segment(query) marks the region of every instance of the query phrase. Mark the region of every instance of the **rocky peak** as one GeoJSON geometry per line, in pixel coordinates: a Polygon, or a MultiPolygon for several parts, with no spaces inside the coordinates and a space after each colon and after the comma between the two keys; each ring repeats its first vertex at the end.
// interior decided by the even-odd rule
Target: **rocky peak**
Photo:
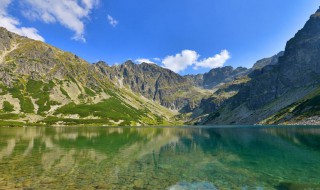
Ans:
{"type": "Polygon", "coordinates": [[[196,86],[203,87],[203,74],[199,74],[195,75],[185,75],[184,78],[186,78],[192,85],[196,86]]]}
{"type": "Polygon", "coordinates": [[[208,89],[212,88],[217,85],[223,82],[227,82],[242,74],[248,74],[245,72],[249,70],[248,69],[243,67],[239,67],[235,69],[231,66],[224,66],[226,67],[216,68],[211,70],[203,75],[203,87],[208,89]]]}
{"type": "Polygon", "coordinates": [[[99,63],[94,64],[98,66],[102,73],[106,75],[117,84],[120,86],[129,87],[133,91],[142,95],[147,98],[155,101],[166,107],[177,110],[179,110],[190,103],[196,105],[201,99],[204,95],[202,91],[195,89],[196,87],[189,81],[185,78],[174,72],[168,69],[161,67],[156,64],[145,63],[137,64],[129,60],[124,63],[120,65],[109,67],[99,63]],[[185,94],[191,94],[189,95],[183,95],[185,94]]]}
{"type": "Polygon", "coordinates": [[[106,62],[102,61],[98,61],[98,62],[92,64],[98,67],[109,67],[109,66],[106,62]]]}
{"type": "MultiPolygon", "coordinates": [[[[320,16],[311,16],[303,28],[291,39],[287,43],[284,55],[279,58],[279,80],[282,90],[278,93],[283,93],[289,88],[296,87],[307,86],[314,83],[315,81],[319,81],[320,73],[320,16]]],[[[315,13],[319,15],[319,10],[315,13]]]]}
{"type": "Polygon", "coordinates": [[[0,51],[3,51],[9,49],[11,45],[12,41],[15,37],[16,36],[15,34],[10,32],[6,29],[2,27],[0,27],[0,51]]]}
{"type": "Polygon", "coordinates": [[[122,64],[128,66],[132,66],[136,65],[132,60],[128,60],[124,63],[122,64]]]}
{"type": "Polygon", "coordinates": [[[262,59],[258,61],[253,65],[252,70],[260,70],[266,66],[270,65],[274,65],[278,64],[279,59],[282,55],[283,57],[284,51],[282,51],[277,54],[271,57],[262,59]]]}
{"type": "Polygon", "coordinates": [[[310,16],[312,17],[319,17],[320,15],[320,8],[312,15],[310,16]]]}
{"type": "Polygon", "coordinates": [[[238,67],[234,69],[232,66],[224,66],[226,67],[215,68],[204,74],[190,75],[185,75],[184,78],[186,79],[195,86],[198,86],[205,89],[211,89],[222,83],[229,82],[233,80],[237,77],[243,76],[248,74],[250,70],[244,67],[238,67]]]}

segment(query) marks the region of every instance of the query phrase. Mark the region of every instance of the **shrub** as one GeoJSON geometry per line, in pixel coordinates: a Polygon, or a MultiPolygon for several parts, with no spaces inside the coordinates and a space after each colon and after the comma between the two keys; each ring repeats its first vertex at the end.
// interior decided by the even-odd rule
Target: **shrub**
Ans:
{"type": "Polygon", "coordinates": [[[7,112],[11,112],[14,111],[14,106],[7,101],[4,101],[3,104],[3,111],[7,112]]]}

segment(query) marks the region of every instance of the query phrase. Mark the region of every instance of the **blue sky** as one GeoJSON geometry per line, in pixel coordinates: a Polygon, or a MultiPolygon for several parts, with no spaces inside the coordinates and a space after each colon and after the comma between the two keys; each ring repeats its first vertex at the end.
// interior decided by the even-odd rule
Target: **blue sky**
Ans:
{"type": "Polygon", "coordinates": [[[296,32],[301,29],[311,14],[315,12],[320,6],[320,0],[171,0],[46,0],[0,0],[0,26],[4,26],[12,31],[38,39],[67,51],[73,52],[91,63],[102,60],[110,64],[121,63],[129,59],[138,61],[144,59],[171,69],[182,74],[189,74],[204,73],[212,68],[225,65],[250,67],[259,59],[271,56],[284,49],[286,41],[293,37],[296,32]]]}

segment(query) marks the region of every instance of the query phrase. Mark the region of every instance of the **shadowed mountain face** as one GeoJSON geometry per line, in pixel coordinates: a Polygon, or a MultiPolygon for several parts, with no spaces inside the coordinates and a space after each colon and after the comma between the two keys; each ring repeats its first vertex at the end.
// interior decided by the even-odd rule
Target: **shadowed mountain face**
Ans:
{"type": "Polygon", "coordinates": [[[304,28],[297,33],[294,38],[288,41],[285,51],[283,56],[279,58],[279,64],[265,68],[264,68],[262,72],[253,77],[254,80],[248,85],[249,89],[242,90],[239,96],[239,98],[243,92],[242,98],[246,96],[250,107],[254,109],[258,108],[267,103],[295,88],[303,87],[307,87],[311,85],[314,85],[320,82],[320,47],[319,49],[320,41],[320,15],[319,17],[320,11],[317,11],[306,24],[304,28]],[[262,99],[261,103],[256,101],[258,94],[260,99],[262,99]]]}
{"type": "MultiPolygon", "coordinates": [[[[262,121],[286,107],[291,106],[295,103],[303,102],[307,99],[309,99],[318,94],[318,88],[320,80],[320,8],[316,13],[312,15],[302,30],[297,33],[294,38],[288,41],[283,56],[280,56],[278,63],[269,65],[257,70],[249,75],[251,79],[244,87],[240,89],[239,93],[228,101],[225,105],[230,112],[228,116],[233,115],[232,119],[226,119],[226,115],[220,109],[219,117],[210,116],[206,122],[211,123],[256,123],[262,121]]],[[[288,118],[298,117],[298,115],[288,118]]]]}

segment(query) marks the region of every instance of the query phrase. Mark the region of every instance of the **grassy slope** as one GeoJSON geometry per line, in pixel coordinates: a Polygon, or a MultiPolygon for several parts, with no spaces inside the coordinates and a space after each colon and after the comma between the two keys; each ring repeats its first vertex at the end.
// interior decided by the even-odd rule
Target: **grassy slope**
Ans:
{"type": "Polygon", "coordinates": [[[263,124],[289,124],[298,123],[307,119],[311,117],[320,115],[320,88],[318,88],[303,98],[296,102],[280,110],[280,111],[264,120],[259,123],[263,124]]]}
{"type": "MultiPolygon", "coordinates": [[[[59,102],[51,100],[49,96],[52,89],[55,85],[60,85],[51,81],[48,83],[41,81],[37,81],[29,79],[26,85],[15,85],[11,88],[2,88],[14,97],[18,99],[23,114],[20,115],[16,114],[14,118],[11,114],[4,114],[0,115],[0,120],[7,121],[0,125],[8,125],[8,121],[11,121],[25,118],[25,115],[38,115],[44,118],[35,124],[44,125],[52,125],[56,124],[65,125],[78,125],[82,124],[91,125],[134,125],[171,125],[175,123],[170,122],[170,117],[174,116],[172,112],[155,103],[142,100],[137,96],[132,93],[131,94],[121,90],[109,89],[105,91],[110,97],[95,103],[89,100],[100,93],[92,90],[88,93],[88,88],[78,97],[81,102],[77,104],[70,100],[69,104],[63,105],[59,102]],[[48,114],[48,112],[53,106],[58,106],[59,108],[52,113],[54,114],[48,114]],[[122,100],[123,98],[130,96],[131,100],[126,102],[122,100]],[[31,100],[31,98],[36,100],[35,103],[38,108],[35,112],[35,106],[31,100]],[[154,113],[150,110],[154,109],[158,109],[159,113],[154,113]],[[72,115],[77,115],[78,117],[72,119],[72,115]]],[[[9,110],[9,113],[13,111],[10,106],[5,103],[9,110]]],[[[61,94],[67,93],[64,89],[61,94]]]]}

